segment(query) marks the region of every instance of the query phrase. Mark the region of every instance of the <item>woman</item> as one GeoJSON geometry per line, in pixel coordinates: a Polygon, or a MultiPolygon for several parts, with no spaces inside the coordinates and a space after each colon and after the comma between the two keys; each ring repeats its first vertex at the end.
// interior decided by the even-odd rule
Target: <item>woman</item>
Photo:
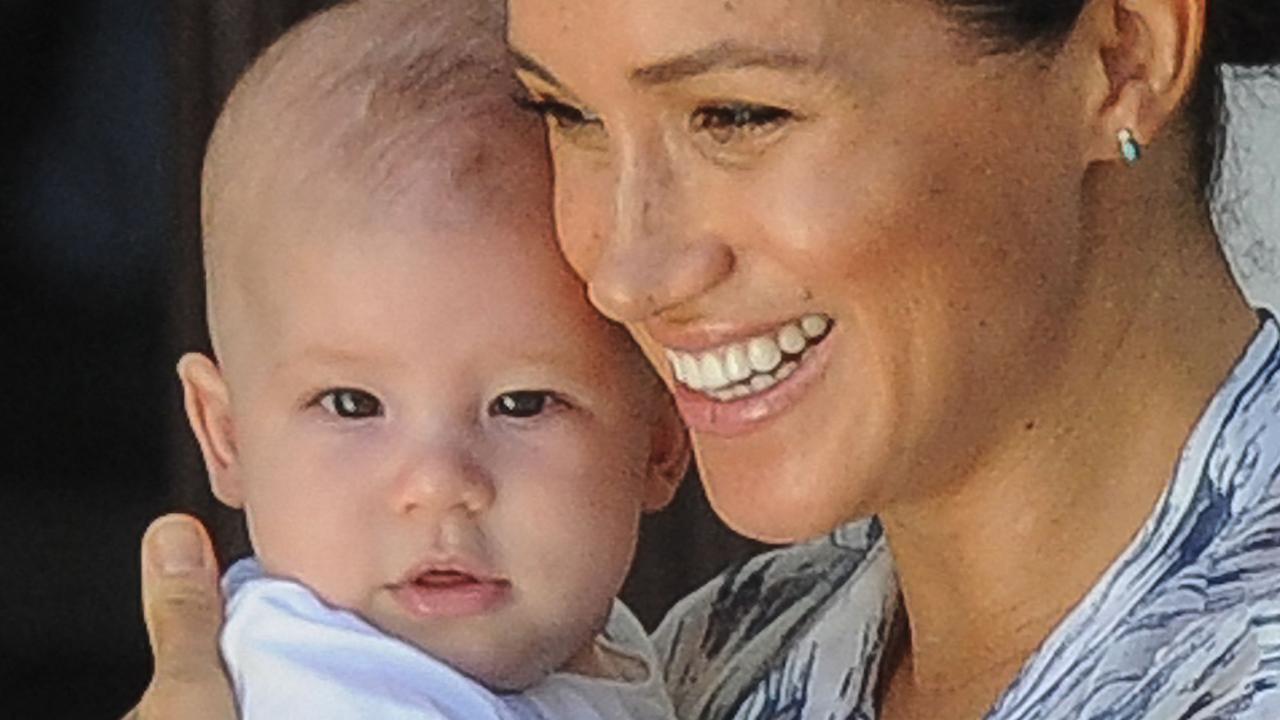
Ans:
{"type": "MultiPolygon", "coordinates": [[[[676,608],[657,636],[668,648],[668,681],[683,718],[1280,717],[1280,486],[1280,401],[1280,328],[1244,305],[1220,251],[1204,198],[1219,139],[1217,64],[1280,62],[1280,5],[1254,0],[832,0],[688,2],[677,0],[511,0],[510,37],[532,104],[548,116],[562,245],[601,311],[627,324],[672,388],[693,434],[707,491],[724,520],[751,537],[796,542],[836,532],[738,567],[676,608]]],[[[148,610],[158,670],[139,717],[232,718],[214,647],[218,608],[206,543],[186,521],[164,521],[146,539],[148,610]],[[174,577],[160,577],[158,558],[207,558],[174,577]]]]}

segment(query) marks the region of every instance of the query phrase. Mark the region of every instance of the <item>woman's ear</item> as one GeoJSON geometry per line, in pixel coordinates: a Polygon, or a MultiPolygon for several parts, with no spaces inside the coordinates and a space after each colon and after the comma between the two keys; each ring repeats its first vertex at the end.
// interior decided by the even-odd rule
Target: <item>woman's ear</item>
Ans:
{"type": "Polygon", "coordinates": [[[1090,82],[1089,110],[1093,117],[1093,139],[1089,148],[1089,161],[1106,161],[1120,157],[1119,134],[1127,129],[1141,145],[1148,145],[1178,112],[1190,94],[1199,69],[1206,22],[1206,0],[1102,0],[1090,4],[1076,32],[1084,32],[1099,70],[1090,82]]]}
{"type": "Polygon", "coordinates": [[[691,447],[688,432],[674,405],[674,401],[666,392],[662,392],[651,428],[650,458],[647,472],[644,508],[645,512],[655,512],[664,508],[671,502],[688,470],[691,458],[691,447]]]}
{"type": "Polygon", "coordinates": [[[223,503],[234,508],[243,508],[244,500],[228,388],[220,370],[213,360],[202,354],[188,353],[181,358],[177,366],[177,371],[183,387],[185,408],[189,423],[198,441],[209,476],[212,492],[223,503]]]}

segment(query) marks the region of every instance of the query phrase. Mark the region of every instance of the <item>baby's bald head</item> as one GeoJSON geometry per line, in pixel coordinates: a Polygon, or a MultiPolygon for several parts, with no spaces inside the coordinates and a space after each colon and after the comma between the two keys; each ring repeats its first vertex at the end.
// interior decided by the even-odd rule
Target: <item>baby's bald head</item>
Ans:
{"type": "MultiPolygon", "coordinates": [[[[256,61],[233,90],[211,136],[203,169],[202,212],[210,327],[216,349],[223,344],[224,287],[232,281],[245,253],[270,252],[266,246],[280,238],[279,226],[290,215],[302,217],[356,192],[388,213],[412,208],[423,183],[470,184],[468,176],[494,170],[493,147],[504,146],[467,130],[470,118],[482,117],[491,129],[494,121],[525,140],[534,121],[518,117],[508,101],[514,87],[503,39],[503,4],[498,0],[357,0],[320,13],[288,32],[256,61]]],[[[493,190],[491,181],[480,182],[486,192],[493,190]]]]}

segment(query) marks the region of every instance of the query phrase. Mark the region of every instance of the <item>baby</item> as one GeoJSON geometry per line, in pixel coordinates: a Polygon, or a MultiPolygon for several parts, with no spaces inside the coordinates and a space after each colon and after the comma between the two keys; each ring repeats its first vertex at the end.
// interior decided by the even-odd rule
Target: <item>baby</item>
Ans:
{"type": "Polygon", "coordinates": [[[687,441],[665,392],[625,333],[596,314],[553,243],[548,164],[539,122],[515,109],[502,40],[501,8],[480,0],[362,0],[316,15],[273,46],[238,84],[214,131],[206,160],[203,205],[210,327],[216,359],[190,353],[178,364],[188,413],[218,499],[245,512],[256,557],[236,564],[224,579],[228,602],[222,648],[245,718],[350,718],[671,718],[659,668],[640,624],[615,598],[632,560],[640,514],[668,503],[688,461],[687,441]]]}

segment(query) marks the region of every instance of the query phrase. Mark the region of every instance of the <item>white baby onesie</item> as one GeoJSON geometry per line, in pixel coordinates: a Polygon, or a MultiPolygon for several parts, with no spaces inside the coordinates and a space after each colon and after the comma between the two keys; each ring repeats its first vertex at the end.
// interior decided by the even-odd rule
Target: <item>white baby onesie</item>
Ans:
{"type": "Polygon", "coordinates": [[[644,667],[643,679],[636,681],[598,679],[557,672],[520,694],[497,694],[414,646],[381,631],[353,613],[328,606],[302,584],[265,575],[256,560],[249,558],[235,563],[222,579],[228,609],[220,647],[234,684],[241,720],[279,720],[285,717],[330,720],[675,720],[654,650],[640,623],[621,602],[615,602],[602,642],[612,651],[644,667]]]}

